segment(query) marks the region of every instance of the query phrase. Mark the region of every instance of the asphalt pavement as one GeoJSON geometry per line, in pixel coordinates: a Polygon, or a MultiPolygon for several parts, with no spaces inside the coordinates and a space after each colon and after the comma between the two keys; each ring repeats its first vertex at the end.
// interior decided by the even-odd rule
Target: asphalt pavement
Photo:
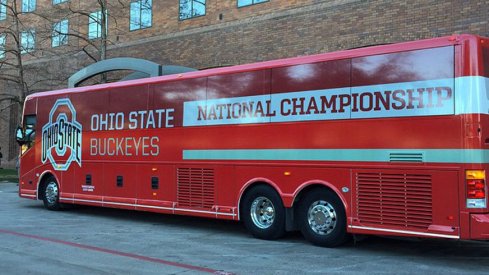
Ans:
{"type": "Polygon", "coordinates": [[[457,241],[449,240],[403,239],[372,237],[334,249],[315,247],[304,240],[300,234],[292,233],[277,241],[265,241],[252,238],[240,223],[235,222],[103,208],[80,206],[61,211],[48,211],[43,208],[42,202],[18,198],[16,183],[0,183],[0,274],[237,274],[435,274],[489,274],[489,242],[457,241]]]}

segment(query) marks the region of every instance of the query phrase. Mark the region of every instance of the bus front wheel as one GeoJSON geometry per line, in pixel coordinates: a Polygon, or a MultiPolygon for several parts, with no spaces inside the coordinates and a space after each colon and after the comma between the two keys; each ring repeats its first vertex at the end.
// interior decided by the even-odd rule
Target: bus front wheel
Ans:
{"type": "Polygon", "coordinates": [[[49,177],[45,182],[44,187],[42,191],[42,195],[44,206],[49,210],[58,210],[61,208],[61,204],[59,202],[59,190],[58,185],[54,177],[49,177]]]}
{"type": "Polygon", "coordinates": [[[349,236],[346,231],[346,217],[345,210],[341,201],[336,194],[329,190],[323,189],[317,189],[305,195],[305,196],[299,205],[297,214],[299,221],[299,226],[302,233],[306,239],[315,245],[326,247],[333,247],[338,246],[344,243],[348,240],[349,236]]]}
{"type": "Polygon", "coordinates": [[[264,185],[259,185],[248,191],[243,198],[241,213],[241,217],[247,230],[254,236],[258,238],[271,240],[281,238],[285,233],[285,210],[281,199],[277,192],[271,187],[264,185]]]}

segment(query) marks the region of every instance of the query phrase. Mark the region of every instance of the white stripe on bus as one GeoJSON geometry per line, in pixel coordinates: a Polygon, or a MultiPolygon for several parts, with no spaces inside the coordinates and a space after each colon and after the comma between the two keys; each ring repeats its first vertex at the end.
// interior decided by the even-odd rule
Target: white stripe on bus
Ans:
{"type": "Polygon", "coordinates": [[[432,233],[428,233],[412,231],[400,230],[389,229],[381,228],[370,227],[358,226],[354,226],[350,225],[349,228],[354,229],[368,230],[375,231],[385,232],[394,233],[399,233],[411,235],[416,235],[432,237],[438,237],[454,239],[460,239],[460,236],[454,235],[449,235],[432,233]]]}
{"type": "Polygon", "coordinates": [[[237,214],[229,213],[215,212],[211,211],[195,210],[176,208],[166,207],[154,206],[138,204],[123,203],[113,202],[100,201],[92,200],[79,199],[69,198],[60,198],[60,200],[67,200],[75,202],[85,202],[101,204],[106,204],[124,206],[140,207],[145,208],[157,209],[175,211],[190,212],[197,213],[212,214],[217,215],[230,216],[235,217],[236,215],[237,214]]]}

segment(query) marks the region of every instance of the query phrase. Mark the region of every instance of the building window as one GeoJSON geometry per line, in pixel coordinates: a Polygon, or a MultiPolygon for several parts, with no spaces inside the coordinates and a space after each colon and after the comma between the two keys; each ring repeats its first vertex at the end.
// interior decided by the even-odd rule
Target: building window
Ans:
{"type": "Polygon", "coordinates": [[[35,47],[35,30],[31,30],[27,31],[21,32],[21,54],[25,54],[34,51],[35,47]]]}
{"type": "Polygon", "coordinates": [[[67,0],[53,0],[53,5],[59,4],[65,2],[69,1],[67,0]]]}
{"type": "Polygon", "coordinates": [[[29,12],[33,12],[36,8],[36,0],[22,0],[22,12],[24,13],[29,12]]]}
{"type": "Polygon", "coordinates": [[[102,23],[101,25],[102,19],[102,13],[101,11],[98,11],[90,13],[89,17],[88,30],[88,38],[90,39],[94,39],[99,38],[101,37],[102,27],[102,23]]]}
{"type": "Polygon", "coordinates": [[[243,7],[248,6],[265,2],[267,2],[270,0],[237,0],[237,3],[238,7],[243,7]]]}
{"type": "Polygon", "coordinates": [[[59,46],[68,44],[68,30],[69,26],[68,19],[66,19],[56,23],[53,25],[52,38],[52,47],[57,47],[59,46]]]}
{"type": "Polygon", "coordinates": [[[152,26],[152,0],[133,0],[130,4],[130,30],[136,30],[141,29],[148,28],[152,26]]]}
{"type": "Polygon", "coordinates": [[[0,0],[0,20],[5,20],[7,15],[7,0],[0,0]]]}
{"type": "Polygon", "coordinates": [[[194,17],[203,16],[206,14],[206,0],[180,0],[179,19],[182,20],[189,19],[194,17]]]}
{"type": "Polygon", "coordinates": [[[0,59],[1,59],[5,58],[6,52],[5,48],[6,40],[6,35],[4,34],[2,35],[0,35],[0,59]]]}

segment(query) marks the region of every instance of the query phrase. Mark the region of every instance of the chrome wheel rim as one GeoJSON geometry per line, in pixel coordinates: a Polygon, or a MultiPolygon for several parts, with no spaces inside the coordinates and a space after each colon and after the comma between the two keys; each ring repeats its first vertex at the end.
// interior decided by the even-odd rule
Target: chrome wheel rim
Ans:
{"type": "Polygon", "coordinates": [[[259,197],[252,201],[250,212],[252,221],[258,228],[262,229],[266,229],[270,227],[273,223],[275,218],[275,209],[273,204],[268,198],[264,197],[259,197]]]}
{"type": "Polygon", "coordinates": [[[58,187],[56,183],[54,182],[50,182],[46,187],[45,193],[45,197],[47,201],[49,204],[53,204],[57,202],[58,196],[58,187]]]}
{"type": "Polygon", "coordinates": [[[337,221],[337,217],[336,212],[333,206],[329,203],[320,199],[319,201],[316,201],[309,207],[307,215],[310,228],[317,234],[321,235],[325,235],[329,234],[333,231],[336,226],[337,221]]]}

